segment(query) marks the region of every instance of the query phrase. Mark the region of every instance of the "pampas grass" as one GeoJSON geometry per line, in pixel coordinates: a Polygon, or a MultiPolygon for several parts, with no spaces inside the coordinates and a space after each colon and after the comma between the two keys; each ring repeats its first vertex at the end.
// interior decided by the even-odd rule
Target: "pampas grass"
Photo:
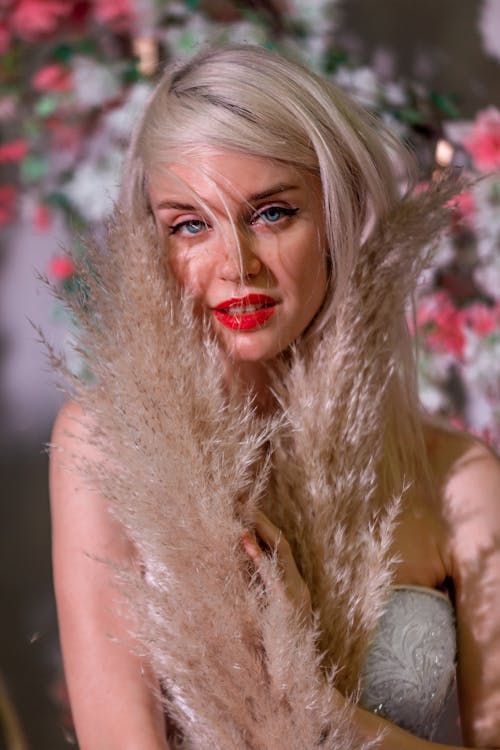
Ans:
{"type": "MultiPolygon", "coordinates": [[[[395,562],[390,556],[390,546],[401,500],[409,478],[402,477],[392,496],[380,496],[380,467],[386,442],[387,420],[394,381],[399,377],[395,342],[405,309],[418,277],[431,258],[433,247],[449,220],[444,206],[457,189],[455,181],[449,177],[420,195],[400,202],[380,223],[361,250],[343,298],[338,304],[336,320],[311,353],[297,349],[288,375],[277,380],[276,389],[289,425],[281,433],[274,459],[273,492],[279,502],[269,504],[266,509],[290,541],[320,620],[320,645],[324,653],[324,664],[337,670],[335,684],[343,693],[357,695],[365,654],[384,605],[395,562]]],[[[401,422],[415,416],[416,404],[411,404],[408,412],[396,415],[401,422]]],[[[407,432],[419,428],[410,421],[407,432]]]]}
{"type": "Polygon", "coordinates": [[[398,504],[396,498],[380,504],[376,491],[388,388],[396,367],[391,343],[392,321],[400,313],[422,264],[422,246],[443,226],[442,198],[432,191],[397,208],[365,246],[334,322],[312,352],[297,349],[275,383],[281,414],[266,421],[256,415],[250,400],[243,404],[223,388],[216,343],[203,316],[180,290],[168,272],[150,218],[134,224],[117,211],[104,249],[91,243],[82,273],[84,293],[68,300],[79,326],[78,349],[93,377],[91,383],[73,377],[74,396],[94,426],[93,439],[103,457],[102,465],[83,467],[89,482],[103,494],[138,551],[144,571],[120,571],[133,611],[130,623],[161,684],[166,712],[179,730],[176,741],[183,748],[230,750],[300,750],[317,747],[340,750],[375,746],[356,737],[350,703],[339,700],[332,683],[354,695],[367,643],[380,614],[392,574],[387,555],[398,504]],[[281,588],[278,561],[272,556],[255,572],[240,543],[258,505],[285,531],[310,589],[316,612],[315,624],[309,625],[294,610],[281,588]]]}

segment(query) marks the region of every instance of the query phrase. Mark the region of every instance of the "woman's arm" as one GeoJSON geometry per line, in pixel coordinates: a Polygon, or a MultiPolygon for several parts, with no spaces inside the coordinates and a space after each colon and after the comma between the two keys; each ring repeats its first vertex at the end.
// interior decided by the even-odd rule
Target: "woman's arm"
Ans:
{"type": "Polygon", "coordinates": [[[155,696],[155,681],[145,664],[132,652],[133,644],[126,623],[117,612],[126,605],[113,579],[113,571],[103,560],[122,566],[133,561],[134,551],[120,526],[110,515],[103,498],[90,491],[80,475],[79,462],[98,460],[97,450],[86,441],[86,427],[81,409],[72,402],[63,407],[55,423],[52,440],[50,475],[54,579],[63,657],[74,722],[81,750],[167,750],[164,719],[159,702],[155,696]]]}
{"type": "Polygon", "coordinates": [[[448,521],[450,529],[452,573],[455,584],[458,637],[458,689],[463,736],[465,742],[473,747],[500,748],[500,461],[484,446],[474,441],[453,466],[447,478],[444,496],[444,514],[448,521]]]}

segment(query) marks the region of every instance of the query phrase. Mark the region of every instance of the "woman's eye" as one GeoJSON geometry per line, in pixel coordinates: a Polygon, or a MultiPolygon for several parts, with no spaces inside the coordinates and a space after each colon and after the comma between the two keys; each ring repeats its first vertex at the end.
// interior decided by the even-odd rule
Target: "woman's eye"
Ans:
{"type": "Polygon", "coordinates": [[[173,225],[170,228],[170,234],[173,235],[178,233],[187,236],[191,236],[196,235],[209,227],[203,220],[197,219],[192,219],[190,220],[183,221],[173,225]]]}
{"type": "Polygon", "coordinates": [[[251,223],[255,223],[260,220],[268,224],[273,224],[278,222],[285,217],[290,217],[294,215],[298,212],[299,208],[290,208],[279,206],[270,206],[258,212],[252,219],[251,223]]]}

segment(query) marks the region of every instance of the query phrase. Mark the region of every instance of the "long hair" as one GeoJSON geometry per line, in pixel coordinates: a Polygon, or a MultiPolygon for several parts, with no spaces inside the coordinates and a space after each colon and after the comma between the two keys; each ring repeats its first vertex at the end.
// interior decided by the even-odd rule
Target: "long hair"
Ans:
{"type": "MultiPolygon", "coordinates": [[[[321,185],[329,283],[324,303],[307,333],[308,342],[314,342],[326,325],[334,323],[336,306],[343,300],[349,276],[369,234],[413,184],[413,162],[407,151],[385,127],[335,86],[300,65],[263,48],[247,45],[230,45],[201,52],[185,64],[169,66],[154,91],[132,138],[123,178],[122,200],[129,214],[140,217],[149,212],[147,177],[193,149],[209,146],[283,162],[317,176],[321,185]]],[[[398,351],[400,365],[389,386],[383,456],[380,468],[380,492],[389,496],[400,492],[402,485],[416,479],[427,484],[428,470],[416,380],[415,356],[405,319],[402,313],[391,345],[398,351]]]]}

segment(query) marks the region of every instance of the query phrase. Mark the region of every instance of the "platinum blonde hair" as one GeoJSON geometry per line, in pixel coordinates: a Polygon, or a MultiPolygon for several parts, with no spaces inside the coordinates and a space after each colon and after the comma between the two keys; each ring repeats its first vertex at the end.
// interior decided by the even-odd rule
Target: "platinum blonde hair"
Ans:
{"type": "MultiPolygon", "coordinates": [[[[122,200],[128,212],[139,216],[149,209],[147,193],[147,176],[190,150],[210,146],[284,162],[318,177],[321,185],[325,233],[330,273],[329,290],[321,310],[308,334],[318,332],[334,314],[337,301],[341,299],[357,256],[371,230],[401,197],[401,181],[408,187],[413,181],[413,162],[408,152],[384,126],[331,83],[296,63],[265,49],[249,45],[229,45],[202,52],[186,63],[168,67],[153,93],[133,136],[124,173],[122,200]]],[[[385,485],[394,489],[396,476],[414,477],[419,471],[411,455],[423,454],[413,352],[405,320],[401,320],[400,335],[393,345],[400,350],[401,370],[392,385],[388,408],[388,433],[382,474],[387,474],[385,485]]]]}
{"type": "Polygon", "coordinates": [[[262,48],[248,45],[230,45],[200,53],[185,65],[169,67],[154,91],[133,139],[124,176],[123,196],[130,210],[140,208],[147,195],[145,176],[183,151],[205,146],[216,147],[284,162],[318,176],[321,183],[329,263],[335,284],[335,296],[340,295],[368,228],[389,210],[400,196],[394,164],[403,165],[407,176],[412,175],[409,154],[385,127],[333,85],[300,65],[262,48]]]}

